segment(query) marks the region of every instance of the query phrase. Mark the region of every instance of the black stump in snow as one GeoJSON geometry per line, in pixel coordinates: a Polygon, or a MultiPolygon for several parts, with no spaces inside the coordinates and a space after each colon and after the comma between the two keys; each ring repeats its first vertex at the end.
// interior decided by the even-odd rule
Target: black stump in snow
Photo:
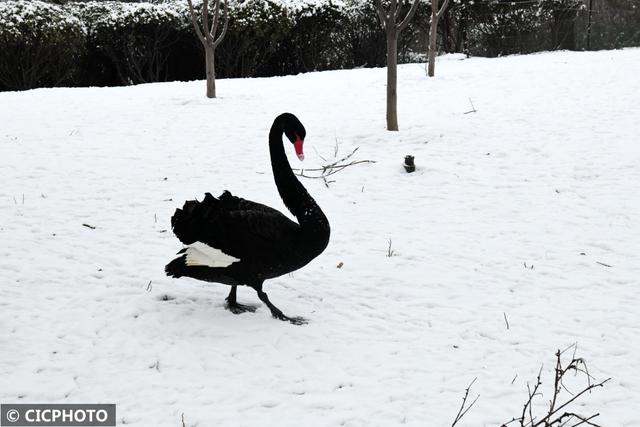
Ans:
{"type": "Polygon", "coordinates": [[[416,169],[414,161],[414,156],[410,155],[406,155],[404,160],[404,164],[403,165],[407,173],[410,173],[415,171],[416,169]]]}

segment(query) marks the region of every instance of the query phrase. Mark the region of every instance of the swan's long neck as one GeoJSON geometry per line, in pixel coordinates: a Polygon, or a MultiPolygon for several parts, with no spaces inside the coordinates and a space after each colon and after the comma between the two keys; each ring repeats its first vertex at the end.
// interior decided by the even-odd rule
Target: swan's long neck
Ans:
{"type": "Polygon", "coordinates": [[[269,142],[271,161],[274,178],[279,193],[285,205],[292,214],[297,218],[300,225],[304,228],[317,228],[315,227],[329,224],[324,214],[313,198],[310,196],[304,187],[296,177],[292,170],[284,150],[283,141],[283,128],[282,120],[276,119],[271,129],[269,136],[269,142]]]}

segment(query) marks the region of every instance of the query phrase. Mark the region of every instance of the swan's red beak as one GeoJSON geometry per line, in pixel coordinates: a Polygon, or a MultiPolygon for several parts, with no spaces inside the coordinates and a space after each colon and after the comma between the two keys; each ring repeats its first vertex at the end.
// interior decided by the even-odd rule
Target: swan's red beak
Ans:
{"type": "Polygon", "coordinates": [[[298,137],[297,136],[296,142],[295,140],[294,146],[296,154],[300,161],[304,161],[303,145],[304,141],[298,137]]]}

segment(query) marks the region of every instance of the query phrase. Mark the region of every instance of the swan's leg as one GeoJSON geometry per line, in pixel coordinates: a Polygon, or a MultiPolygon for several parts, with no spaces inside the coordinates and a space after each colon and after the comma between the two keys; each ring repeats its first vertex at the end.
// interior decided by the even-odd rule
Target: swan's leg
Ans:
{"type": "Polygon", "coordinates": [[[227,303],[226,304],[226,308],[230,311],[235,314],[239,314],[245,312],[255,312],[256,308],[255,306],[244,305],[237,303],[237,285],[232,285],[230,293],[226,299],[227,303]]]}
{"type": "Polygon", "coordinates": [[[283,321],[287,321],[291,323],[296,325],[300,325],[308,323],[307,319],[300,317],[290,317],[286,316],[283,312],[272,304],[267,295],[262,289],[262,285],[258,286],[260,287],[256,287],[256,290],[261,301],[262,301],[267,305],[270,310],[273,317],[283,321]]]}

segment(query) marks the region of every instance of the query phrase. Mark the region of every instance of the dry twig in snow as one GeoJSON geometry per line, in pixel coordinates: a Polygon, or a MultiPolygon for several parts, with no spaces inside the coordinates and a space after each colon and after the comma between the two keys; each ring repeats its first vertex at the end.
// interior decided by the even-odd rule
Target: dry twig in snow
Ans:
{"type": "Polygon", "coordinates": [[[328,177],[341,171],[348,167],[359,164],[372,163],[376,162],[372,160],[353,160],[349,161],[359,148],[357,146],[350,154],[334,162],[318,168],[300,169],[292,169],[297,176],[313,179],[322,179],[328,187],[328,183],[335,182],[327,180],[328,177]],[[311,175],[307,174],[307,172],[314,172],[315,174],[311,175]]]}

